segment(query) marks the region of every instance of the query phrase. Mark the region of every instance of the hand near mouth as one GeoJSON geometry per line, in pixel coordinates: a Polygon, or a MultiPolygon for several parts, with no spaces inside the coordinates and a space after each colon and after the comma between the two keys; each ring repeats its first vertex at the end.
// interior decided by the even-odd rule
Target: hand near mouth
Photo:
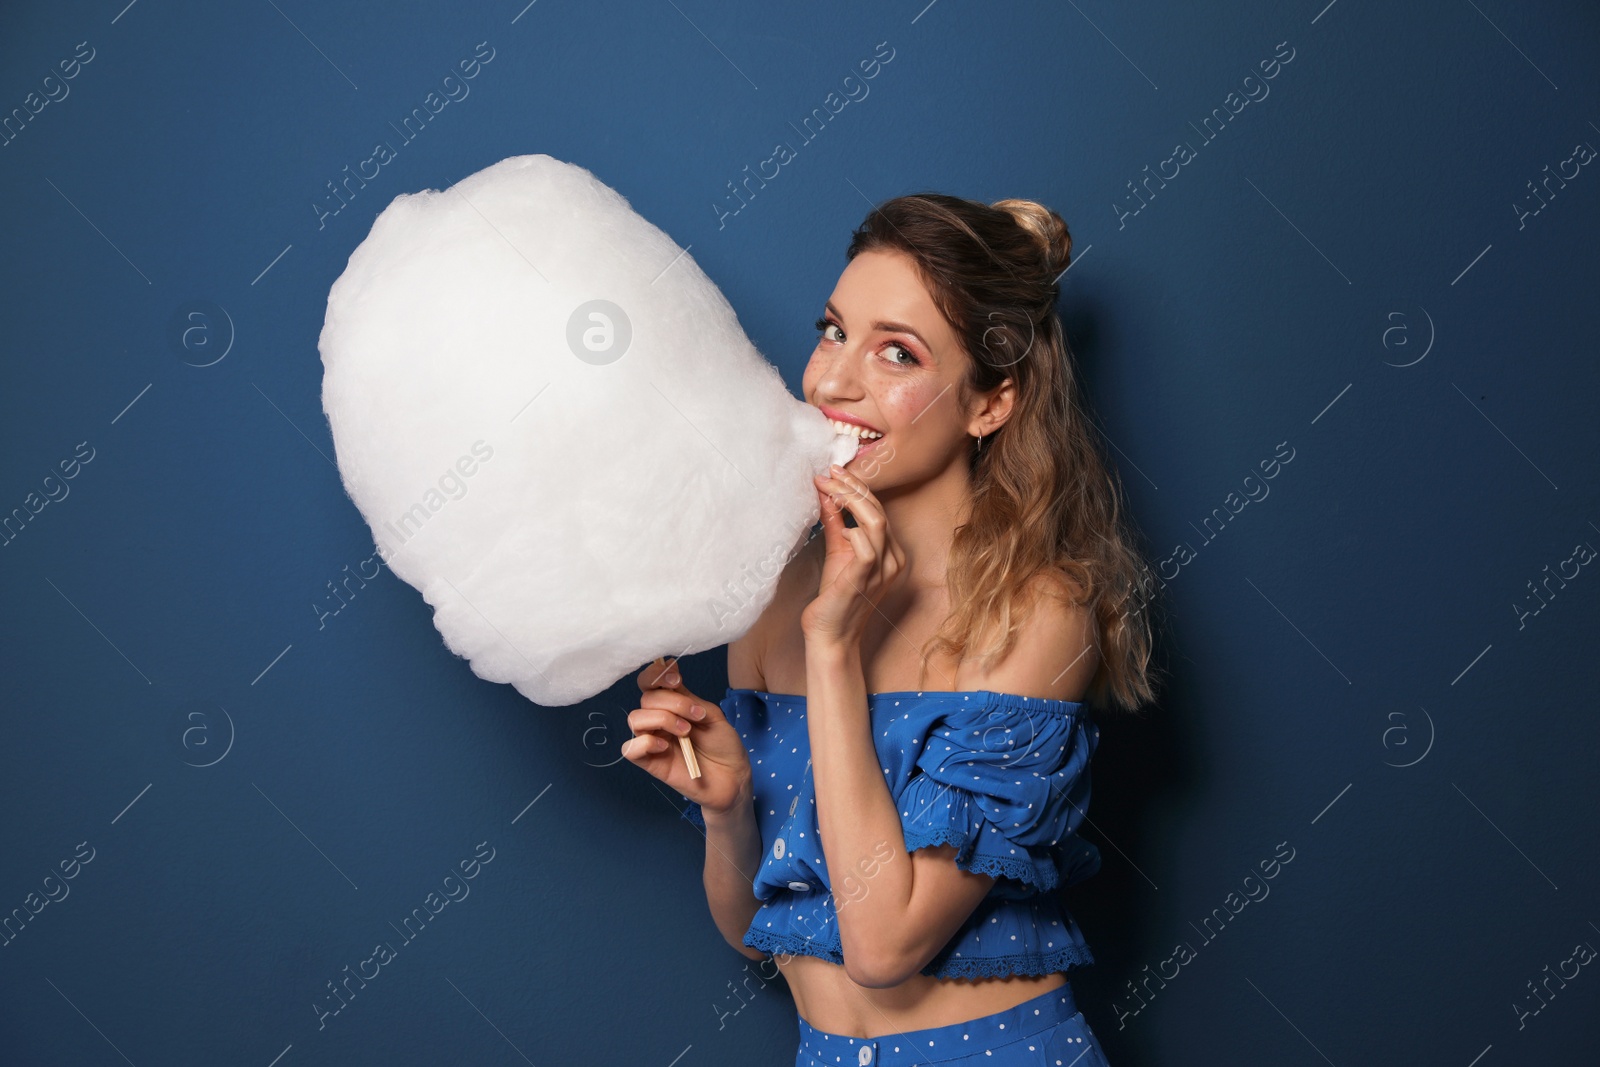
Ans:
{"type": "Polygon", "coordinates": [[[807,640],[857,645],[880,601],[903,575],[906,555],[890,531],[882,505],[860,477],[836,464],[828,477],[817,476],[826,551],[818,596],[802,611],[801,624],[807,640]],[[847,506],[858,525],[848,528],[842,516],[847,506]]]}

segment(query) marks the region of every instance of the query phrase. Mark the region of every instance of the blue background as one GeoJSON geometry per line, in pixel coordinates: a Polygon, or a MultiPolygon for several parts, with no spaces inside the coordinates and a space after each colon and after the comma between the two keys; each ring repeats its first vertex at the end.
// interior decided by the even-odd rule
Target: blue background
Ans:
{"type": "MultiPolygon", "coordinates": [[[[1061,312],[1155,567],[1186,543],[1192,559],[1167,565],[1169,689],[1141,718],[1104,715],[1089,833],[1105,864],[1069,901],[1099,959],[1073,983],[1114,1064],[1577,1063],[1600,1041],[1600,976],[1587,966],[1538,1011],[1528,987],[1599,936],[1594,699],[1598,578],[1589,566],[1536,601],[1531,590],[1584,543],[1598,546],[1595,249],[1600,177],[1586,165],[1537,212],[1530,186],[1599,136],[1595,8],[1574,3],[1106,4],[761,5],[717,3],[202,4],[7,4],[0,16],[0,111],[71,90],[7,133],[1,152],[5,344],[0,513],[70,490],[9,530],[0,558],[4,666],[0,915],[61,883],[70,893],[9,930],[0,954],[0,1062],[11,1063],[493,1063],[788,1064],[796,1042],[792,1001],[717,937],[699,884],[703,845],[672,794],[618,757],[637,688],[631,676],[581,707],[542,710],[448,653],[419,594],[385,572],[337,610],[328,588],[373,555],[373,541],[333,468],[316,345],[330,284],[394,195],[448,185],[506,156],[543,152],[588,168],[692,254],[795,389],[852,228],[875,202],[913,191],[1040,199],[1062,213],[1077,239],[1061,312]],[[493,860],[321,1030],[316,1004],[482,843],[493,860]],[[409,144],[392,129],[483,42],[494,56],[409,144]],[[809,144],[791,129],[883,43],[894,55],[809,144]],[[398,153],[338,214],[318,220],[332,182],[381,139],[398,153]],[[1284,842],[1295,858],[1209,941],[1199,927],[1284,842]],[[1206,136],[1198,128],[1284,41],[1293,54],[1258,99],[1206,136]],[[1207,520],[1284,441],[1293,453],[1261,499],[1208,530],[1207,520]],[[741,208],[728,189],[782,140],[798,155],[741,208]],[[1182,141],[1196,156],[1141,202],[1129,189],[1182,141]],[[1170,981],[1132,992],[1183,941],[1196,953],[1170,981]],[[94,55],[67,83],[44,81],[85,40],[94,55]],[[81,846],[90,859],[66,883],[44,881],[81,846]],[[82,447],[73,479],[46,481],[82,447]]],[[[720,697],[726,662],[720,649],[685,661],[689,688],[720,697]]]]}

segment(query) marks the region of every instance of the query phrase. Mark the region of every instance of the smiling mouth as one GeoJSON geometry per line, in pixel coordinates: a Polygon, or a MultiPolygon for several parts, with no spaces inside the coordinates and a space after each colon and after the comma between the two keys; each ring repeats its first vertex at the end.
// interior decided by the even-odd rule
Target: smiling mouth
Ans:
{"type": "Polygon", "coordinates": [[[878,440],[885,436],[882,432],[874,430],[851,423],[830,419],[831,424],[837,434],[858,438],[863,448],[870,442],[878,440]]]}
{"type": "Polygon", "coordinates": [[[834,448],[831,460],[849,469],[866,470],[856,466],[857,461],[862,459],[870,453],[875,455],[883,438],[862,439],[850,434],[837,434],[834,438],[834,448]]]}

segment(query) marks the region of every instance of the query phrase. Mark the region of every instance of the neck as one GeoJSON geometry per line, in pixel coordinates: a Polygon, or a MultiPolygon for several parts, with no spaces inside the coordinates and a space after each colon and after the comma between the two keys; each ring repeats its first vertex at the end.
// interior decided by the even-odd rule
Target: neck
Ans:
{"type": "Polygon", "coordinates": [[[930,480],[878,494],[891,531],[905,553],[907,571],[903,580],[909,591],[944,588],[949,554],[956,527],[967,521],[972,503],[972,488],[970,475],[963,456],[930,480]]]}

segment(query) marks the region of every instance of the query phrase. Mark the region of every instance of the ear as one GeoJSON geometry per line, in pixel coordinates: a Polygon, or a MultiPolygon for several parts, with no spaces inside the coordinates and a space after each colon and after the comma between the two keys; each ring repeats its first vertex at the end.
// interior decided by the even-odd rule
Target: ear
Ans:
{"type": "Polygon", "coordinates": [[[1000,428],[1011,416],[1014,410],[1016,394],[1014,380],[1008,377],[986,394],[981,394],[968,427],[968,434],[974,436],[980,433],[987,436],[1000,428]]]}

